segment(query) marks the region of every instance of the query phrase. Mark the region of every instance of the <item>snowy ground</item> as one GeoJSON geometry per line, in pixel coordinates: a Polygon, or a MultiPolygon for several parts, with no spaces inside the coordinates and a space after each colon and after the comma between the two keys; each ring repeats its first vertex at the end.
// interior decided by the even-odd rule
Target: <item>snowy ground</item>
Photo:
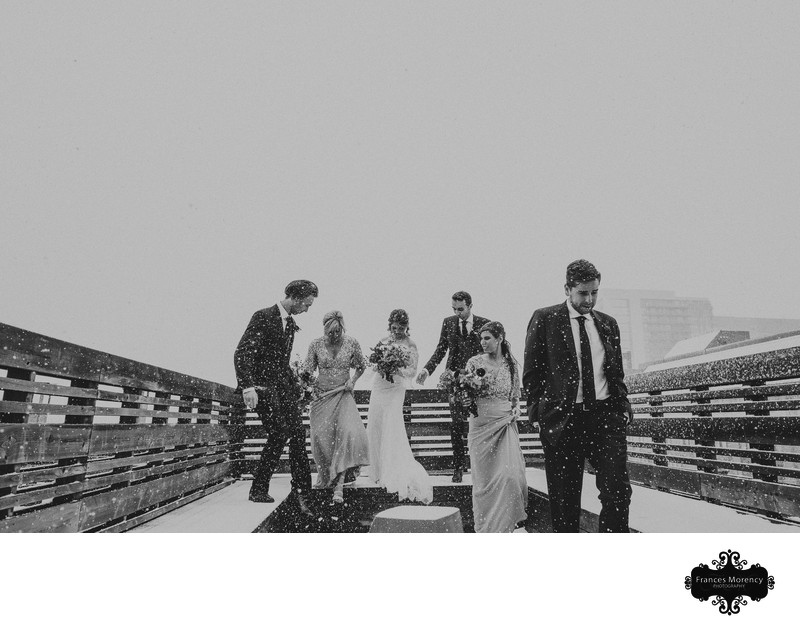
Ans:
{"type": "MultiPolygon", "coordinates": [[[[270,486],[270,494],[276,499],[275,503],[267,504],[249,502],[248,497],[251,481],[239,481],[221,490],[201,498],[131,530],[131,532],[180,533],[251,533],[290,493],[290,474],[276,474],[272,479],[270,486]]],[[[448,476],[432,476],[434,486],[443,486],[453,484],[448,476]]],[[[357,487],[369,487],[374,486],[363,476],[358,479],[357,487]]],[[[471,479],[469,474],[465,474],[462,484],[471,485],[471,479]]],[[[314,482],[317,474],[312,475],[314,482]]]]}
{"type": "MultiPolygon", "coordinates": [[[[743,513],[733,509],[633,485],[630,527],[641,532],[677,533],[724,532],[751,533],[800,532],[800,525],[777,524],[757,515],[743,513]]],[[[277,501],[271,504],[252,503],[247,500],[251,481],[240,481],[135,528],[130,532],[181,533],[250,533],[267,517],[290,492],[290,477],[287,473],[273,476],[270,492],[277,501]]],[[[585,474],[581,505],[584,509],[597,514],[601,510],[593,475],[585,474]]],[[[530,468],[526,473],[529,487],[546,493],[546,482],[544,470],[530,468]]],[[[433,476],[434,486],[452,485],[449,477],[433,476]]],[[[372,486],[364,476],[358,480],[358,486],[372,486]]],[[[471,485],[470,475],[466,473],[462,484],[471,485]]]]}
{"type": "MultiPolygon", "coordinates": [[[[722,532],[752,533],[791,532],[800,533],[800,524],[796,525],[776,524],[760,516],[709,503],[704,501],[667,493],[639,486],[633,485],[629,523],[630,527],[643,533],[718,533],[722,532]]],[[[582,508],[595,514],[599,513],[601,507],[593,474],[584,474],[582,497],[582,508]]],[[[529,487],[546,493],[546,478],[543,470],[529,468],[526,472],[529,487]]]]}

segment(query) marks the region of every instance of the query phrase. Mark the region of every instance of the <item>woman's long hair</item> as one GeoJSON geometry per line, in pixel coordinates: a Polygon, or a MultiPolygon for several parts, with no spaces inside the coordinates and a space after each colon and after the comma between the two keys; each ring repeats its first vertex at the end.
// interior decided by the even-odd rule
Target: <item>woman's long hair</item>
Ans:
{"type": "Polygon", "coordinates": [[[491,321],[480,328],[480,333],[489,332],[493,337],[498,338],[502,335],[503,339],[500,345],[501,354],[505,359],[509,368],[512,382],[512,389],[515,379],[517,362],[511,351],[510,345],[507,339],[503,325],[497,321],[491,321]]]}

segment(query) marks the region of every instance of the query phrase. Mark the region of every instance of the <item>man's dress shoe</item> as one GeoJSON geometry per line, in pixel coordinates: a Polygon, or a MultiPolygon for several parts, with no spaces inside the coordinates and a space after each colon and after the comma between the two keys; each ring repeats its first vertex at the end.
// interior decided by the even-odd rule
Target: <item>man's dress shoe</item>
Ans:
{"type": "Polygon", "coordinates": [[[455,483],[460,483],[462,482],[463,470],[460,468],[456,468],[452,477],[452,482],[455,483]]]}
{"type": "Polygon", "coordinates": [[[272,503],[276,500],[266,492],[256,491],[251,490],[249,494],[249,501],[261,503],[272,503]]]}

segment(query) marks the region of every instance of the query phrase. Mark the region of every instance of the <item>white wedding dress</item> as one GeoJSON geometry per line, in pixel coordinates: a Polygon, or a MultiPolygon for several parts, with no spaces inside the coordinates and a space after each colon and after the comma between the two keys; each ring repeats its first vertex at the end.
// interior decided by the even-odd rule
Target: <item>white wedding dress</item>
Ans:
{"type": "Polygon", "coordinates": [[[420,463],[414,459],[406,434],[402,410],[406,390],[411,384],[417,368],[418,356],[416,349],[412,345],[410,365],[402,370],[400,375],[393,375],[394,383],[388,381],[373,370],[373,384],[368,411],[367,430],[370,465],[367,472],[372,482],[384,487],[390,492],[396,492],[401,500],[407,499],[428,504],[433,500],[433,487],[430,477],[420,463]]]}

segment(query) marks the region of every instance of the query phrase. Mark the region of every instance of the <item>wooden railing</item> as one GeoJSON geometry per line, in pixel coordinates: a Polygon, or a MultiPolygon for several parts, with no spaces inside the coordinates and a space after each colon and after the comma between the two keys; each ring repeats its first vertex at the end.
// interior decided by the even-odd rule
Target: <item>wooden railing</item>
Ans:
{"type": "Polygon", "coordinates": [[[235,431],[242,428],[240,400],[231,388],[0,324],[0,531],[123,531],[230,483],[239,446],[235,431]]]}
{"type": "MultiPolygon", "coordinates": [[[[232,388],[0,324],[0,531],[115,531],[128,529],[221,487],[254,470],[267,432],[253,413],[242,410],[241,399],[232,388]]],[[[635,483],[784,518],[800,518],[800,348],[795,348],[628,377],[635,419],[629,430],[629,470],[635,483]]],[[[405,415],[413,452],[427,469],[445,471],[452,467],[449,411],[444,393],[434,390],[412,390],[407,393],[405,415]]],[[[524,404],[520,438],[528,466],[541,466],[542,452],[537,429],[528,421],[524,404]]],[[[355,392],[362,419],[366,421],[369,391],[355,392]]]]}
{"type": "Polygon", "coordinates": [[[800,348],[791,348],[630,376],[627,380],[636,419],[629,429],[629,469],[632,480],[640,484],[782,518],[800,518],[800,348]]]}

